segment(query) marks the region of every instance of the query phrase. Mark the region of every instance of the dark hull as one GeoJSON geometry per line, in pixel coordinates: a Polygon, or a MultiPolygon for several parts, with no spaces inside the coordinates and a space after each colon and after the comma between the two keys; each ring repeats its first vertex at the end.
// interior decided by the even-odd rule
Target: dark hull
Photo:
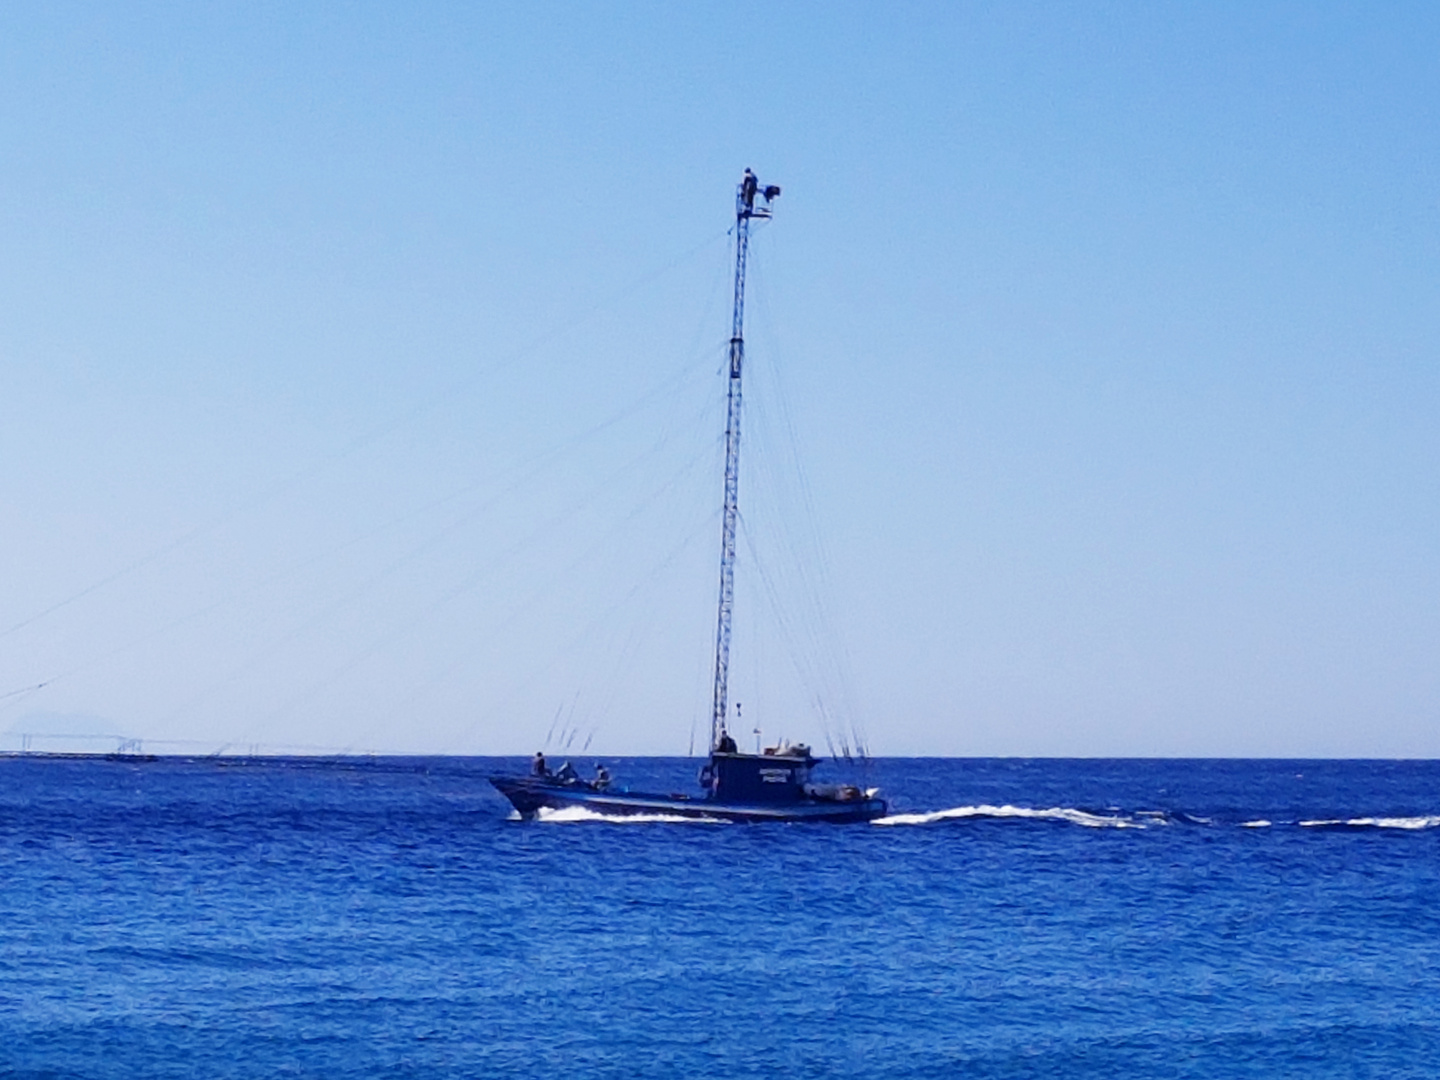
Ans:
{"type": "Polygon", "coordinates": [[[532,818],[543,808],[558,809],[581,807],[602,815],[621,817],[654,814],[699,819],[752,822],[770,821],[847,823],[868,821],[884,816],[887,808],[884,799],[863,798],[846,801],[815,799],[770,803],[737,803],[708,798],[691,799],[681,795],[667,795],[597,790],[581,784],[565,784],[530,776],[491,776],[490,781],[512,804],[522,817],[532,818]]]}

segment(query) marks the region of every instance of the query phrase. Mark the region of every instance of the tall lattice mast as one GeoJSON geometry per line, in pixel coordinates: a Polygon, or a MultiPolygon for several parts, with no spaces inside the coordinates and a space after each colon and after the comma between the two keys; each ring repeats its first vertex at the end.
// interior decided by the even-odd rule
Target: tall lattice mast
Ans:
{"type": "Polygon", "coordinates": [[[770,203],[781,193],[779,186],[769,185],[761,188],[753,172],[747,168],[737,191],[736,206],[736,261],[731,339],[729,345],[729,373],[727,403],[725,475],[719,596],[716,641],[711,751],[718,751],[727,735],[728,675],[733,599],[733,576],[736,546],[738,478],[744,348],[743,328],[744,286],[751,219],[771,217],[770,203]],[[764,203],[756,207],[757,194],[764,203]]]}

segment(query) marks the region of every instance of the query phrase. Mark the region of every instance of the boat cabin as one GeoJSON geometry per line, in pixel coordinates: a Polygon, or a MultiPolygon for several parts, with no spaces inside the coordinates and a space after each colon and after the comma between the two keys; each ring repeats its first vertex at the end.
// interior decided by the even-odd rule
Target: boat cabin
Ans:
{"type": "Polygon", "coordinates": [[[708,789],[710,799],[740,803],[790,803],[805,800],[811,770],[817,762],[806,745],[783,745],[765,749],[762,754],[747,754],[718,750],[712,753],[707,767],[702,771],[701,784],[708,789]]]}

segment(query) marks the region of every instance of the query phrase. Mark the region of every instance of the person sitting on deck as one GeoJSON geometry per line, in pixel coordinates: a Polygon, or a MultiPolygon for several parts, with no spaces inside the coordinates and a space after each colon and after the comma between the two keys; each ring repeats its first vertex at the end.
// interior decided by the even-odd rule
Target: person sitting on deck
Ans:
{"type": "Polygon", "coordinates": [[[545,777],[549,775],[549,772],[543,752],[536,751],[532,763],[532,774],[538,777],[545,777]]]}
{"type": "Polygon", "coordinates": [[[716,752],[732,754],[738,752],[735,740],[727,732],[722,734],[721,738],[716,747],[716,752]]]}
{"type": "Polygon", "coordinates": [[[592,784],[596,790],[604,791],[609,787],[611,780],[610,774],[606,768],[602,763],[596,763],[595,770],[595,778],[592,784]]]}

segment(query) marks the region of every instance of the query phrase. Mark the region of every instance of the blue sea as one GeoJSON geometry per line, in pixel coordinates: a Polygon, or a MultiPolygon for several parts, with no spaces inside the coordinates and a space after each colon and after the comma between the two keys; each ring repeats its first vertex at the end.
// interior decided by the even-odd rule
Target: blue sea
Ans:
{"type": "MultiPolygon", "coordinates": [[[[868,825],[750,825],[654,820],[617,823],[564,814],[534,823],[515,820],[484,777],[527,761],[465,758],[109,760],[0,758],[0,1076],[17,1078],[370,1077],[1054,1077],[1058,1078],[1429,1077],[1440,1075],[1440,762],[879,759],[863,778],[893,800],[891,817],[868,825]]],[[[696,760],[608,760],[618,782],[640,789],[692,790],[696,760]]]]}

